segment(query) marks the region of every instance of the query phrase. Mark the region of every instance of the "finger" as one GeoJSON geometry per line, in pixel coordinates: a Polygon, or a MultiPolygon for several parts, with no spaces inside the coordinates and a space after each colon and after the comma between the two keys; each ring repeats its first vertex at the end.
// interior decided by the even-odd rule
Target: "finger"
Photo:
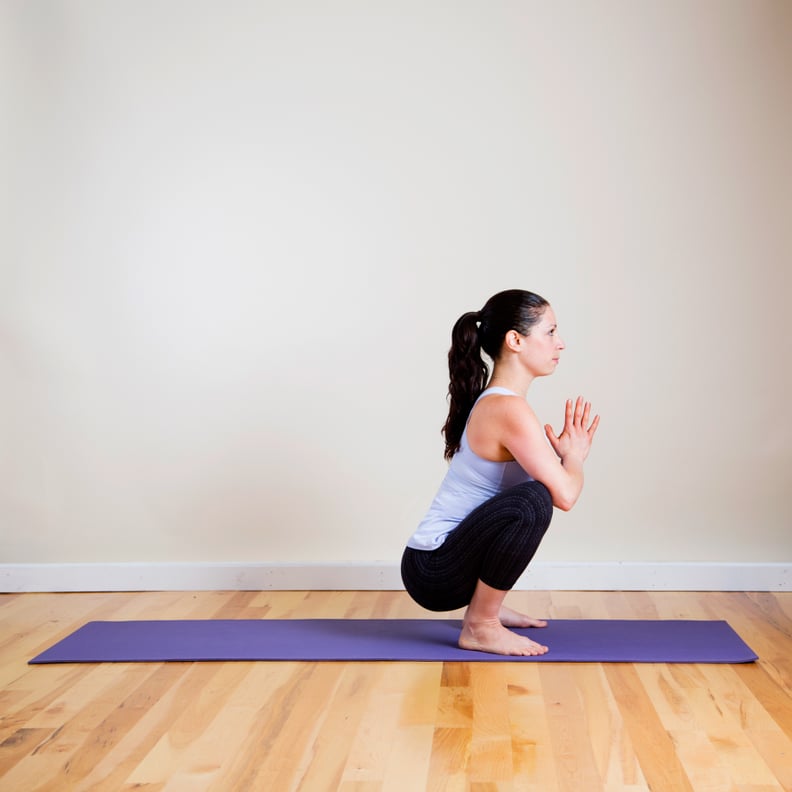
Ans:
{"type": "Polygon", "coordinates": [[[571,399],[567,399],[565,406],[565,415],[564,430],[572,427],[573,421],[573,403],[571,399]]]}
{"type": "Polygon", "coordinates": [[[559,451],[559,441],[553,431],[552,427],[548,423],[544,428],[548,440],[555,453],[560,456],[559,451]]]}
{"type": "Polygon", "coordinates": [[[599,425],[600,420],[600,416],[596,415],[593,420],[588,430],[588,434],[591,439],[594,435],[599,425]]]}
{"type": "Polygon", "coordinates": [[[590,413],[591,411],[591,406],[592,406],[590,402],[586,401],[584,407],[582,418],[582,424],[584,427],[589,424],[590,413]]]}
{"type": "Polygon", "coordinates": [[[580,425],[582,420],[583,412],[583,407],[584,401],[582,396],[578,396],[575,403],[574,422],[576,425],[580,425]]]}

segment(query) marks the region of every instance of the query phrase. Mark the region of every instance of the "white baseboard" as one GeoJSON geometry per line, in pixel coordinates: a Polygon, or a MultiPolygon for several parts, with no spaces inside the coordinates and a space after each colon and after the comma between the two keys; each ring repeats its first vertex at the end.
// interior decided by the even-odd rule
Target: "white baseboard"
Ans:
{"type": "MultiPolygon", "coordinates": [[[[361,564],[133,563],[57,564],[0,564],[0,592],[14,592],[254,590],[399,590],[403,588],[397,563],[361,564]]],[[[606,590],[629,591],[654,590],[687,591],[792,591],[792,563],[639,562],[537,563],[531,565],[515,586],[516,590],[606,590]]]]}

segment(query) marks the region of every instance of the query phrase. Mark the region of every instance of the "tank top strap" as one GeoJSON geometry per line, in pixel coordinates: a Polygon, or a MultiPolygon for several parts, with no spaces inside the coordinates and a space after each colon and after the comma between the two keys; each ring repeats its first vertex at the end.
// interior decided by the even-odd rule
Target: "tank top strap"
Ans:
{"type": "Polygon", "coordinates": [[[483,390],[476,400],[476,403],[482,398],[489,395],[512,395],[514,396],[519,395],[514,392],[504,387],[498,386],[493,386],[483,390]]]}

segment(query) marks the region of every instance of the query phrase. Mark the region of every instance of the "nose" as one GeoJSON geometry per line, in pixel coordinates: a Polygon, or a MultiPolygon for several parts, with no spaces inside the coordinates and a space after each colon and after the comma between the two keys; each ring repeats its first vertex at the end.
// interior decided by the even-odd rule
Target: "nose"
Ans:
{"type": "Polygon", "coordinates": [[[559,350],[561,350],[565,349],[565,343],[562,338],[559,335],[557,338],[557,346],[559,350]]]}

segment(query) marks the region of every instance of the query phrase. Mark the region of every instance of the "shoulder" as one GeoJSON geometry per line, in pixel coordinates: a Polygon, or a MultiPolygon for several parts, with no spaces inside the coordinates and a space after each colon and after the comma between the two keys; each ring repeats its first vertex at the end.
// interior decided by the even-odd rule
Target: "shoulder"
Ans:
{"type": "Polygon", "coordinates": [[[500,407],[499,420],[505,439],[527,434],[535,434],[538,429],[541,433],[540,423],[533,409],[526,400],[518,396],[504,397],[504,402],[500,407]]]}
{"type": "Polygon", "coordinates": [[[475,406],[470,417],[478,416],[484,419],[501,421],[509,424],[532,420],[537,420],[534,412],[526,400],[520,396],[509,394],[492,394],[482,399],[475,406]]]}
{"type": "Polygon", "coordinates": [[[468,437],[474,445],[486,446],[496,440],[499,446],[508,448],[516,438],[540,434],[542,430],[537,417],[525,399],[517,395],[493,394],[482,399],[475,406],[471,414],[468,426],[468,437]]]}

